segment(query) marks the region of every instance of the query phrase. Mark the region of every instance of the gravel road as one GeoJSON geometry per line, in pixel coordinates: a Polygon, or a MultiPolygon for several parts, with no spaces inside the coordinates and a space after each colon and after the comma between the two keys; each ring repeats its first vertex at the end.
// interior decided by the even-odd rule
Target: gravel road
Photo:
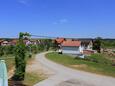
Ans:
{"type": "Polygon", "coordinates": [[[56,63],[51,61],[46,58],[45,59],[45,55],[47,52],[39,54],[36,56],[36,60],[45,68],[51,71],[52,74],[49,77],[49,78],[43,81],[38,83],[35,85],[33,86],[115,86],[115,78],[110,77],[106,76],[99,75],[86,72],[72,69],[56,63]]]}

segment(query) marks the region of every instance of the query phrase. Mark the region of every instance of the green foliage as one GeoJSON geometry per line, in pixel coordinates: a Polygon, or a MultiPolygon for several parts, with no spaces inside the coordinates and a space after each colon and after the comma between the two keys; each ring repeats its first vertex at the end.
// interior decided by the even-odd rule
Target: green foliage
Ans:
{"type": "Polygon", "coordinates": [[[20,33],[19,36],[19,41],[17,45],[16,44],[15,55],[15,69],[16,67],[15,73],[13,79],[16,80],[21,81],[19,80],[24,80],[25,75],[26,61],[26,47],[23,41],[23,37],[26,36],[26,33],[20,33]]]}
{"type": "Polygon", "coordinates": [[[94,42],[93,43],[93,50],[97,50],[98,53],[100,53],[101,47],[101,39],[100,38],[96,38],[94,42]]]}
{"type": "Polygon", "coordinates": [[[15,51],[15,69],[16,67],[14,78],[16,80],[24,80],[24,77],[26,65],[26,57],[25,59],[26,55],[26,50],[24,49],[26,49],[24,44],[19,44],[21,43],[17,44],[15,51]]]}
{"type": "Polygon", "coordinates": [[[102,54],[94,54],[92,55],[87,57],[86,59],[89,59],[89,61],[95,62],[103,64],[110,65],[112,64],[112,61],[109,59],[107,59],[109,58],[102,54]]]}
{"type": "Polygon", "coordinates": [[[38,46],[36,45],[32,45],[30,46],[31,48],[31,52],[35,54],[37,54],[39,50],[38,51],[38,46]]]}
{"type": "Polygon", "coordinates": [[[45,79],[46,78],[42,76],[42,75],[34,73],[34,72],[30,73],[26,73],[25,76],[24,84],[28,86],[33,86],[37,83],[45,79]]]}
{"type": "Polygon", "coordinates": [[[15,46],[0,46],[0,56],[7,55],[14,54],[14,52],[15,46]]]}
{"type": "Polygon", "coordinates": [[[48,51],[52,46],[53,48],[52,40],[50,39],[43,39],[42,42],[43,45],[45,50],[48,51]]]}
{"type": "Polygon", "coordinates": [[[45,48],[44,44],[39,44],[38,47],[38,49],[40,52],[45,50],[45,48]]]}
{"type": "Polygon", "coordinates": [[[105,48],[115,48],[115,40],[102,40],[102,47],[105,48]]]}
{"type": "Polygon", "coordinates": [[[3,56],[4,54],[4,50],[3,46],[0,46],[0,56],[3,56]]]}

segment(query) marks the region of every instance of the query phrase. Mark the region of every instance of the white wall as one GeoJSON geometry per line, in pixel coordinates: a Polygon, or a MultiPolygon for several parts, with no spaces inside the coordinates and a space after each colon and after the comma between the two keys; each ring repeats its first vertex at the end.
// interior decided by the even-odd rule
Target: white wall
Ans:
{"type": "Polygon", "coordinates": [[[64,46],[62,46],[62,53],[71,54],[80,54],[80,48],[78,47],[72,47],[68,46],[70,47],[64,46]]]}

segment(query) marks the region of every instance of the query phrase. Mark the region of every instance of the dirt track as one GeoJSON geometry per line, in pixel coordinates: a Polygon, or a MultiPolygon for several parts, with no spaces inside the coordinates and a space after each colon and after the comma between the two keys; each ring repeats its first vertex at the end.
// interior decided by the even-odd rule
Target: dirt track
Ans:
{"type": "MultiPolygon", "coordinates": [[[[45,54],[47,53],[40,53],[42,54],[38,54],[36,57],[36,62],[40,64],[42,68],[43,69],[48,71],[50,75],[49,78],[39,83],[38,83],[35,85],[33,86],[115,86],[115,78],[104,76],[99,75],[90,73],[77,70],[76,70],[69,68],[66,67],[61,65],[48,60],[48,59],[45,58],[45,54]]],[[[32,67],[37,68],[38,68],[38,65],[36,65],[32,67]]]]}

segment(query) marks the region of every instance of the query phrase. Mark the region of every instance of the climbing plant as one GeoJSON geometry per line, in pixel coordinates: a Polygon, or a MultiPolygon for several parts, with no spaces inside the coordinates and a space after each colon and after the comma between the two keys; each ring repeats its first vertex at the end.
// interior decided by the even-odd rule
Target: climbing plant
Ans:
{"type": "Polygon", "coordinates": [[[16,68],[15,73],[13,79],[16,80],[17,80],[19,81],[24,80],[25,73],[26,63],[26,46],[23,40],[24,38],[25,37],[30,36],[29,33],[20,33],[19,36],[19,40],[16,46],[15,51],[15,70],[16,68]]]}

